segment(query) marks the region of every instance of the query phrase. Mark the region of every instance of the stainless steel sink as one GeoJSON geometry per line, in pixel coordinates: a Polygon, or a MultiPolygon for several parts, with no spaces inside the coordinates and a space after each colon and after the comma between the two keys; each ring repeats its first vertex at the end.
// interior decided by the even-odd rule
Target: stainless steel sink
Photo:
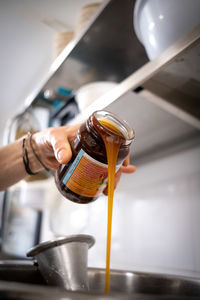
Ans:
{"type": "Polygon", "coordinates": [[[37,267],[38,266],[31,261],[0,261],[0,299],[54,299],[71,299],[75,300],[88,299],[118,299],[122,300],[133,299],[135,300],[152,299],[200,299],[200,280],[156,274],[111,270],[110,291],[109,295],[104,295],[105,270],[101,269],[89,268],[88,271],[90,291],[86,293],[69,292],[55,287],[51,287],[47,286],[37,267]],[[18,298],[11,298],[17,295],[18,295],[18,298]]]}
{"type": "MultiPolygon", "coordinates": [[[[198,296],[200,300],[200,280],[193,279],[189,279],[184,277],[179,277],[167,275],[144,273],[128,271],[123,271],[111,270],[110,286],[110,290],[116,292],[132,295],[135,294],[161,295],[192,296],[198,296]]],[[[104,284],[105,270],[97,269],[89,269],[88,272],[89,276],[90,290],[101,294],[104,290],[104,284]]]]}

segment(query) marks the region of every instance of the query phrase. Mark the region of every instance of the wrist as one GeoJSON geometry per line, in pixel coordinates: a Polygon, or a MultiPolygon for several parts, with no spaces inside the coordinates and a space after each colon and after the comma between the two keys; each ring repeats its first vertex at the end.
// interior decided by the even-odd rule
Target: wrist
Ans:
{"type": "Polygon", "coordinates": [[[25,138],[25,145],[27,152],[29,163],[30,170],[34,173],[36,173],[44,169],[40,162],[39,162],[32,149],[33,146],[34,148],[35,153],[39,156],[39,149],[38,149],[36,144],[33,138],[32,141],[32,146],[31,148],[30,135],[29,133],[25,138]]]}

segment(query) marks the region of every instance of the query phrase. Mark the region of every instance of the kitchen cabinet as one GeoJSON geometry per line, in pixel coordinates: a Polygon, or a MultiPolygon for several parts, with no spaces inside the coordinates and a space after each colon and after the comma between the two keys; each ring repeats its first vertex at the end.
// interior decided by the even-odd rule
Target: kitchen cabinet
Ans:
{"type": "Polygon", "coordinates": [[[94,110],[103,109],[108,109],[119,114],[129,122],[135,130],[137,142],[131,154],[136,159],[141,162],[154,156],[165,155],[170,152],[195,143],[199,143],[200,113],[200,24],[169,48],[157,58],[149,62],[144,49],[135,35],[133,27],[133,15],[134,1],[130,0],[123,1],[117,0],[104,1],[84,31],[70,43],[57,58],[41,83],[26,100],[26,107],[37,105],[40,95],[46,91],[55,91],[61,87],[75,91],[84,84],[95,81],[113,81],[119,83],[116,87],[99,98],[69,123],[77,123],[88,117],[94,110]]]}

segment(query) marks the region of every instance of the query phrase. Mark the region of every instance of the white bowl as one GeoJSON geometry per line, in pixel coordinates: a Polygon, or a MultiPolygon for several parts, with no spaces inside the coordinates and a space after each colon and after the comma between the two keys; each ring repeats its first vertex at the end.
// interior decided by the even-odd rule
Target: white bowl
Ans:
{"type": "Polygon", "coordinates": [[[99,81],[95,82],[92,82],[83,86],[77,90],[76,95],[75,97],[79,107],[79,109],[81,112],[85,109],[91,104],[98,98],[113,88],[116,87],[117,83],[108,81],[99,81]]]}
{"type": "Polygon", "coordinates": [[[191,30],[200,23],[200,0],[137,0],[134,9],[134,26],[136,34],[139,39],[144,46],[146,50],[148,57],[152,60],[160,54],[166,49],[191,30]]]}

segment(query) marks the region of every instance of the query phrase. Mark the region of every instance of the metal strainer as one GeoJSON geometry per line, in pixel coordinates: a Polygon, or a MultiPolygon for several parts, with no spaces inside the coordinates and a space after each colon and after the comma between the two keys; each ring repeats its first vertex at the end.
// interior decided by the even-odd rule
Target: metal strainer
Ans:
{"type": "Polygon", "coordinates": [[[53,285],[59,286],[69,290],[75,291],[80,290],[78,291],[88,290],[87,262],[88,260],[88,249],[94,245],[95,240],[92,236],[88,235],[73,235],[71,236],[58,238],[55,240],[44,242],[36,246],[30,250],[27,254],[28,257],[33,257],[37,260],[40,271],[47,283],[53,285]]]}

